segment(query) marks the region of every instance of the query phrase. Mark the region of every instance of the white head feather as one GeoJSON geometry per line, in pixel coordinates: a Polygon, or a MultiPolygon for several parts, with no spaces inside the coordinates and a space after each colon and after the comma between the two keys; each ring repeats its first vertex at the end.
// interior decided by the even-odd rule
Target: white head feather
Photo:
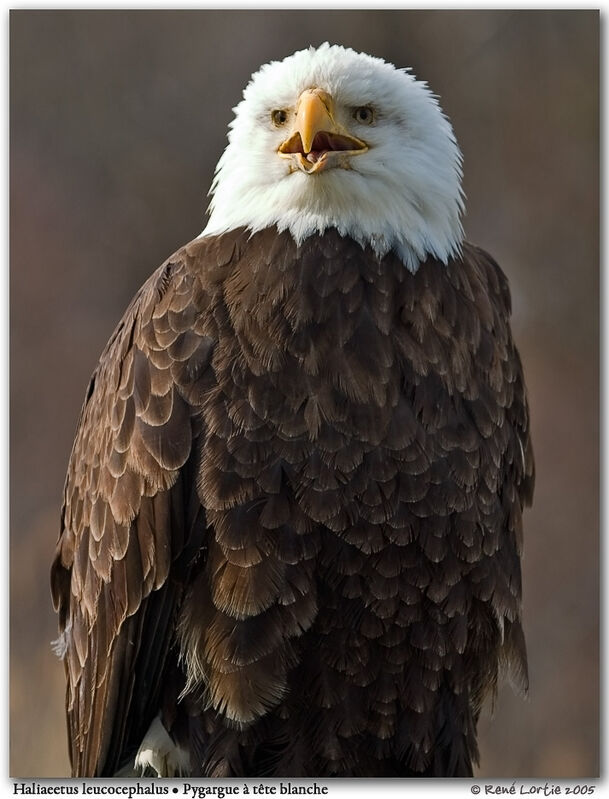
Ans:
{"type": "Polygon", "coordinates": [[[332,227],[362,244],[369,244],[380,257],[393,248],[412,272],[429,254],[444,262],[459,252],[463,237],[460,217],[463,210],[461,183],[461,155],[450,124],[425,83],[379,59],[328,43],[297,52],[284,60],[264,65],[250,80],[230,126],[229,143],[218,164],[211,192],[210,219],[202,235],[218,234],[243,226],[254,232],[273,226],[290,232],[296,242],[332,227]],[[348,169],[334,168],[313,174],[291,169],[288,161],[276,152],[287,135],[273,124],[271,116],[274,109],[294,108],[302,92],[315,86],[333,97],[336,118],[355,136],[365,140],[370,149],[352,158],[348,169]],[[366,105],[374,109],[374,124],[365,126],[353,118],[353,109],[366,105]]]}

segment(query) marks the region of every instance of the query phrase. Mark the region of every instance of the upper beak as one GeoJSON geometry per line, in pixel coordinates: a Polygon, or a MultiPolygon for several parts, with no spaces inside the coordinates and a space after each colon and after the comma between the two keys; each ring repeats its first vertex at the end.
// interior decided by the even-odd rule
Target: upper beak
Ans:
{"type": "Polygon", "coordinates": [[[293,158],[300,169],[309,173],[320,171],[327,165],[330,154],[340,153],[342,157],[336,165],[347,166],[347,155],[361,154],[369,148],[365,142],[351,135],[340,125],[336,122],[334,115],[334,104],[331,95],[320,89],[310,89],[303,92],[299,99],[291,135],[279,146],[279,154],[284,157],[293,158]]]}
{"type": "Polygon", "coordinates": [[[296,130],[300,135],[304,152],[309,153],[312,149],[313,142],[316,134],[323,131],[334,132],[336,127],[333,117],[333,104],[331,96],[326,92],[319,90],[307,90],[301,95],[296,116],[296,130]]]}

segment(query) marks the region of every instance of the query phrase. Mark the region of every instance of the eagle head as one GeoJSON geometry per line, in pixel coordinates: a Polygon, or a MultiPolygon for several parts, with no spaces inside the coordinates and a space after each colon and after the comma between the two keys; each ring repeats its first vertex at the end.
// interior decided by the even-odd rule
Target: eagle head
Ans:
{"type": "Polygon", "coordinates": [[[328,43],[294,53],[282,61],[268,63],[252,76],[230,126],[229,143],[219,161],[211,191],[210,220],[202,235],[218,234],[243,226],[254,232],[272,226],[289,231],[297,243],[331,227],[373,249],[380,258],[393,248],[411,272],[430,255],[444,262],[458,253],[464,236],[460,219],[463,208],[461,155],[451,126],[429,88],[410,73],[375,57],[328,43]]]}

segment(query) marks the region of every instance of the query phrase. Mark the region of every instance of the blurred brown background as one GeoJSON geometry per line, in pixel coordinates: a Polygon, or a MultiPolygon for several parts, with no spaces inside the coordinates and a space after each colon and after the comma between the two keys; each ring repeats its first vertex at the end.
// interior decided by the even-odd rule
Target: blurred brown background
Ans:
{"type": "Polygon", "coordinates": [[[249,75],[263,63],[326,39],[380,56],[428,81],[451,119],[464,154],[467,237],[491,251],[511,279],[514,305],[513,325],[529,385],[538,473],[535,507],[527,515],[524,590],[531,679],[530,699],[524,701],[503,685],[493,717],[481,723],[482,776],[584,777],[599,772],[598,577],[598,323],[598,125],[599,18],[597,12],[313,11],[92,12],[12,12],[10,21],[11,69],[11,672],[10,773],[15,776],[63,776],[68,773],[63,710],[63,668],[49,650],[57,629],[50,602],[48,572],[58,530],[62,487],[76,422],[88,378],[105,343],[134,292],[167,255],[201,232],[214,165],[224,147],[227,125],[249,75]]]}

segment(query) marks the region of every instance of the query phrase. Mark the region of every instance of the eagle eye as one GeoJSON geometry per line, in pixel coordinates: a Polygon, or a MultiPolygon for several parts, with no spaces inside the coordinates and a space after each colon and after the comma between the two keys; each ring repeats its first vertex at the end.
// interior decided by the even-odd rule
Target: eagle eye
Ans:
{"type": "Polygon", "coordinates": [[[372,108],[368,106],[358,107],[359,108],[354,109],[353,114],[354,119],[361,124],[369,125],[373,123],[374,119],[374,112],[372,108]]]}
{"type": "Polygon", "coordinates": [[[278,127],[282,126],[286,123],[288,118],[288,114],[286,110],[282,109],[277,109],[272,111],[271,116],[272,121],[274,125],[278,127]]]}

